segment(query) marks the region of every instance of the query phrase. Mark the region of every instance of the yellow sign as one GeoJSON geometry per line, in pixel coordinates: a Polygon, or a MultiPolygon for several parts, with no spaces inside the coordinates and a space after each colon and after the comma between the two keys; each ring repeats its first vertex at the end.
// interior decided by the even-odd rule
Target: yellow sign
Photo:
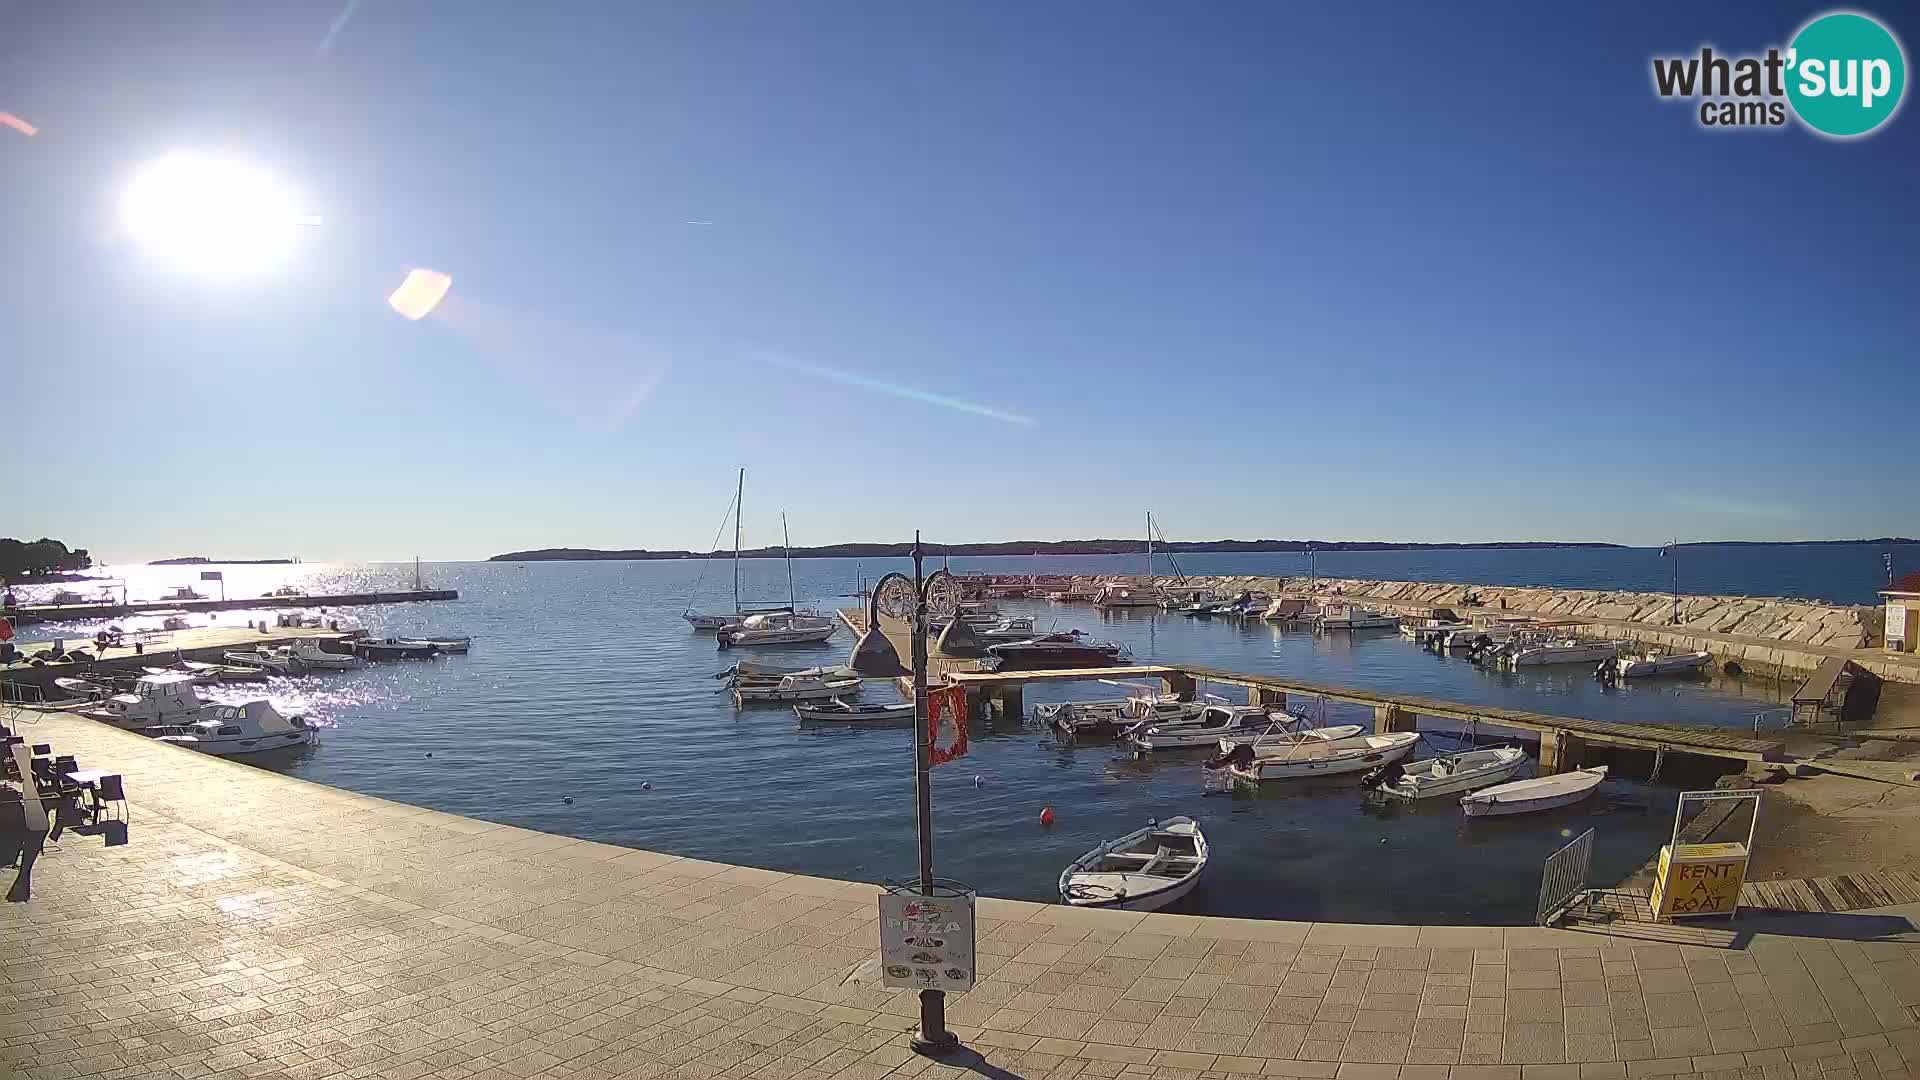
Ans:
{"type": "Polygon", "coordinates": [[[1656,918],[1667,918],[1730,914],[1738,905],[1748,858],[1745,844],[1717,844],[1680,845],[1677,851],[1672,847],[1663,847],[1659,861],[1658,872],[1650,901],[1656,918]]]}

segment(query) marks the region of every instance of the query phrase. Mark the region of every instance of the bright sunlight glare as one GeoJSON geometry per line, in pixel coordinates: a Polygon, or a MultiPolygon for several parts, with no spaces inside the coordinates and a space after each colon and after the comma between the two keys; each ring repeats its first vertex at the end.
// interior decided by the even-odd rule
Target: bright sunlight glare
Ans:
{"type": "Polygon", "coordinates": [[[301,213],[294,193],[267,172],[245,162],[178,150],[149,164],[136,173],[121,201],[122,220],[134,239],[149,255],[197,271],[225,274],[249,274],[271,269],[292,252],[297,227],[315,222],[301,213]]]}

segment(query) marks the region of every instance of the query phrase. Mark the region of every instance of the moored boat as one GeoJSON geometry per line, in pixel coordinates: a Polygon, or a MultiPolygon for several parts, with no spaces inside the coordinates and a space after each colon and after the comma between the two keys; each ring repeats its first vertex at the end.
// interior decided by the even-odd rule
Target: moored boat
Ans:
{"type": "Polygon", "coordinates": [[[1002,643],[987,647],[988,656],[997,662],[997,670],[1014,671],[1052,668],[1099,667],[1130,663],[1131,659],[1122,645],[1088,640],[1078,631],[1045,635],[1024,641],[1002,643]]]}
{"type": "Polygon", "coordinates": [[[736,681],[733,687],[736,704],[749,701],[790,702],[827,699],[858,693],[862,681],[856,677],[788,675],[769,681],[736,681]]]}
{"type": "Polygon", "coordinates": [[[332,652],[323,648],[319,642],[309,639],[294,643],[289,650],[289,657],[306,669],[343,670],[358,668],[364,666],[364,660],[350,653],[332,652]]]}
{"type": "Polygon", "coordinates": [[[1335,605],[1324,608],[1314,621],[1320,630],[1357,630],[1390,628],[1398,626],[1398,619],[1369,609],[1346,605],[1335,605]]]}
{"type": "Polygon", "coordinates": [[[787,613],[749,615],[737,628],[719,630],[716,636],[720,647],[821,642],[831,638],[838,628],[834,621],[824,617],[799,615],[787,613]]]}
{"type": "Polygon", "coordinates": [[[1496,747],[1447,754],[1410,763],[1404,766],[1394,763],[1369,772],[1362,783],[1388,795],[1411,800],[1416,800],[1470,791],[1505,781],[1523,765],[1526,759],[1524,751],[1515,747],[1496,747]]]}
{"type": "Polygon", "coordinates": [[[1222,739],[1244,734],[1249,736],[1272,725],[1264,707],[1220,704],[1209,704],[1188,716],[1167,720],[1142,720],[1129,734],[1129,741],[1138,753],[1213,746],[1222,739]]]}
{"type": "Polygon", "coordinates": [[[410,642],[395,638],[377,640],[363,639],[354,640],[349,643],[356,656],[376,662],[406,659],[428,659],[439,654],[439,649],[433,645],[420,642],[410,642]]]}
{"type": "Polygon", "coordinates": [[[1061,874],[1058,885],[1062,900],[1071,906],[1139,911],[1156,911],[1188,895],[1199,882],[1210,858],[1209,847],[1200,826],[1192,818],[1181,816],[1157,822],[1094,848],[1073,862],[1061,874]]]}
{"type": "Polygon", "coordinates": [[[1550,810],[1579,802],[1591,796],[1608,774],[1605,765],[1575,771],[1507,783],[1462,796],[1459,802],[1468,817],[1503,816],[1550,810]]]}
{"type": "MultiPolygon", "coordinates": [[[[1611,665],[1613,675],[1617,678],[1625,678],[1687,673],[1704,668],[1711,662],[1711,654],[1704,650],[1689,653],[1675,654],[1646,653],[1636,656],[1624,656],[1601,661],[1600,667],[1602,671],[1611,665]]],[[[1599,677],[1601,672],[1597,671],[1595,676],[1599,677]]]]}
{"type": "Polygon", "coordinates": [[[1620,643],[1613,641],[1586,641],[1570,638],[1561,638],[1542,642],[1512,642],[1500,654],[1500,664],[1510,669],[1526,666],[1593,663],[1617,656],[1620,643]]]}
{"type": "Polygon", "coordinates": [[[226,651],[222,655],[230,664],[253,667],[278,674],[289,674],[301,668],[300,662],[293,657],[286,646],[277,647],[260,646],[253,650],[240,651],[236,650],[226,651]]]}
{"type": "Polygon", "coordinates": [[[794,706],[794,712],[800,721],[817,722],[885,722],[912,721],[916,707],[911,702],[895,704],[862,704],[848,703],[836,697],[822,703],[794,706]]]}
{"type": "Polygon", "coordinates": [[[98,708],[85,711],[80,714],[124,728],[138,729],[157,724],[184,723],[200,719],[208,703],[197,694],[194,676],[186,673],[171,672],[154,675],[144,675],[137,679],[130,691],[112,695],[100,703],[98,708]]]}
{"type": "Polygon", "coordinates": [[[1274,753],[1258,753],[1252,744],[1241,744],[1232,752],[1229,770],[1235,779],[1249,782],[1347,774],[1363,771],[1407,757],[1420,737],[1417,732],[1390,732],[1385,734],[1359,735],[1336,739],[1305,738],[1284,747],[1274,747],[1274,753]]]}
{"type": "Polygon", "coordinates": [[[464,654],[470,651],[471,640],[470,636],[449,636],[445,637],[432,637],[399,639],[404,643],[430,646],[445,654],[464,654]]]}
{"type": "Polygon", "coordinates": [[[317,730],[298,717],[285,718],[266,700],[254,700],[242,704],[210,706],[208,717],[185,724],[155,726],[147,731],[159,741],[204,753],[221,756],[242,755],[317,743],[317,730]]]}

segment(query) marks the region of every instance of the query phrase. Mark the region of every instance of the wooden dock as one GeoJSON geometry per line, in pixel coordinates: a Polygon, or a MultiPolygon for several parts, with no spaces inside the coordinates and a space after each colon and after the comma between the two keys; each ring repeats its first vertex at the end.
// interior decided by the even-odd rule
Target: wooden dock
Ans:
{"type": "Polygon", "coordinates": [[[347,594],[315,595],[140,602],[128,604],[24,605],[2,613],[20,627],[41,622],[123,618],[132,615],[156,612],[214,612],[230,610],[360,606],[395,603],[458,600],[458,591],[447,589],[419,589],[347,594]]]}
{"type": "MultiPolygon", "coordinates": [[[[979,660],[931,657],[930,682],[962,685],[968,689],[969,707],[978,714],[995,711],[1005,717],[1022,711],[1022,687],[1036,682],[1159,679],[1172,693],[1193,694],[1201,682],[1246,687],[1253,702],[1281,705],[1291,693],[1374,708],[1377,730],[1416,730],[1419,716],[1432,716],[1470,725],[1485,725],[1539,734],[1542,768],[1551,771],[1578,767],[1581,751],[1587,746],[1670,752],[1748,762],[1782,760],[1785,744],[1779,739],[1753,737],[1741,731],[1648,724],[1628,724],[1449,701],[1429,697],[1318,683],[1279,676],[1246,673],[1189,664],[1138,664],[1096,668],[1003,672],[986,671],[979,660]]],[[[882,617],[882,628],[904,661],[911,654],[906,623],[882,617]]],[[[840,615],[857,633],[864,627],[864,612],[848,609],[840,615]]]]}

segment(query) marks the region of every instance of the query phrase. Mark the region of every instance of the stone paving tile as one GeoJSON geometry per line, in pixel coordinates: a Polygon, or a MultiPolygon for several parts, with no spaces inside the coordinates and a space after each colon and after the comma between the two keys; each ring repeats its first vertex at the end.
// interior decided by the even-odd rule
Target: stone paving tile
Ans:
{"type": "MultiPolygon", "coordinates": [[[[876,934],[873,887],[594,844],[369,799],[190,754],[65,716],[44,721],[45,739],[127,775],[136,810],[135,843],[113,850],[66,843],[41,860],[33,903],[0,908],[0,1076],[252,1076],[441,1078],[476,1076],[866,1077],[976,1075],[905,1050],[918,999],[859,978],[876,934]]],[[[1920,1062],[1920,934],[1865,941],[1756,934],[1745,950],[1632,943],[1527,929],[1347,927],[1088,911],[1010,901],[981,901],[979,987],[948,999],[949,1020],[989,1066],[1023,1077],[1479,1076],[1612,1078],[1643,1075],[1911,1076],[1920,1062]]]]}

